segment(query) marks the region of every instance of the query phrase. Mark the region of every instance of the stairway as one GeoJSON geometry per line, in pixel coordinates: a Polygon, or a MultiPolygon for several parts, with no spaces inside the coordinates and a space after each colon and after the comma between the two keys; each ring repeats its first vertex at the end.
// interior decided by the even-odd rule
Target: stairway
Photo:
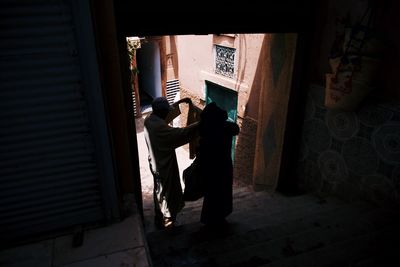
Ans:
{"type": "Polygon", "coordinates": [[[171,230],[156,230],[152,224],[153,215],[151,203],[145,204],[145,230],[154,267],[175,266],[173,267],[194,266],[239,267],[272,266],[388,266],[392,259],[398,262],[396,253],[400,252],[400,231],[398,225],[400,221],[400,211],[387,208],[379,208],[360,201],[350,203],[331,197],[321,198],[311,195],[304,195],[289,197],[276,193],[254,192],[247,187],[234,187],[234,211],[228,218],[229,225],[221,229],[210,229],[199,223],[202,201],[188,202],[178,218],[180,225],[171,230]]]}

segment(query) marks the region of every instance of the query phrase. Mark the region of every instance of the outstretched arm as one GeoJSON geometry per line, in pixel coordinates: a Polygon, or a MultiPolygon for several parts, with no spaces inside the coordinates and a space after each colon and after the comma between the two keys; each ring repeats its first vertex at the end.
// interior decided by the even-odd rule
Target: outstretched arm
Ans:
{"type": "Polygon", "coordinates": [[[159,144],[161,144],[166,147],[171,147],[176,148],[188,143],[192,140],[197,137],[198,133],[198,122],[195,122],[188,126],[180,128],[181,127],[172,127],[168,126],[164,128],[159,130],[158,135],[160,139],[159,140],[159,144]]]}
{"type": "Polygon", "coordinates": [[[180,103],[188,103],[190,106],[192,103],[192,102],[190,98],[186,97],[186,98],[181,99],[171,105],[171,110],[168,114],[165,120],[168,124],[169,123],[174,119],[181,114],[181,112],[179,106],[180,103]]]}
{"type": "Polygon", "coordinates": [[[175,105],[179,105],[180,103],[184,103],[191,104],[192,102],[190,98],[188,97],[184,98],[183,98],[172,104],[173,106],[175,105]]]}

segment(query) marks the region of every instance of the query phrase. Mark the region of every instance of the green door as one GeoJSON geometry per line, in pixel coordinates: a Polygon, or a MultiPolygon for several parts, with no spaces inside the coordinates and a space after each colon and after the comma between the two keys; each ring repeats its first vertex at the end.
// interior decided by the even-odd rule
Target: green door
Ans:
{"type": "MultiPolygon", "coordinates": [[[[211,82],[206,81],[206,104],[214,102],[221,108],[227,111],[228,115],[228,120],[236,123],[237,117],[237,99],[238,97],[237,92],[211,82]]],[[[231,154],[232,156],[232,161],[234,158],[235,138],[233,138],[232,143],[232,150],[231,154]]]]}

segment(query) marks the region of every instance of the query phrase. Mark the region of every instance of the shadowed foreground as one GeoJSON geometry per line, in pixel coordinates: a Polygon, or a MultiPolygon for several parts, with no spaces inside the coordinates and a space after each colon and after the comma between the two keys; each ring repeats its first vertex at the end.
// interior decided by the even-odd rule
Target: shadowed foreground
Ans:
{"type": "Polygon", "coordinates": [[[247,266],[383,266],[398,259],[396,254],[399,250],[399,233],[398,224],[400,220],[399,213],[389,209],[380,209],[362,202],[347,203],[334,198],[321,199],[310,195],[287,197],[277,193],[272,195],[264,192],[255,193],[245,187],[235,187],[234,192],[234,212],[228,217],[229,225],[220,229],[209,229],[199,223],[202,201],[187,203],[179,218],[179,226],[170,230],[156,230],[153,225],[151,202],[145,206],[145,230],[154,266],[247,266]]]}

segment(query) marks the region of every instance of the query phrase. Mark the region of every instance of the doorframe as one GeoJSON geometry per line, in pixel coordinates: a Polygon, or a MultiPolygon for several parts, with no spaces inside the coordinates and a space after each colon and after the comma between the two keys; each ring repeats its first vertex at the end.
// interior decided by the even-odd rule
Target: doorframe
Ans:
{"type": "MultiPolygon", "coordinates": [[[[181,30],[181,31],[168,27],[160,29],[161,28],[138,28],[128,27],[128,23],[123,23],[123,21],[127,21],[130,16],[126,16],[130,13],[121,12],[119,20],[120,26],[119,30],[120,30],[119,34],[124,37],[126,36],[139,35],[151,35],[151,33],[155,33],[158,35],[164,34],[165,36],[173,34],[193,34],[198,33],[211,34],[217,31],[220,26],[216,25],[214,27],[198,29],[200,28],[194,28],[189,31],[181,30]]],[[[290,33],[290,32],[298,34],[301,30],[308,29],[311,25],[313,11],[309,12],[298,12],[298,10],[292,10],[284,14],[293,14],[298,16],[291,17],[292,19],[291,23],[279,24],[281,26],[272,26],[274,21],[279,21],[277,20],[272,20],[269,22],[269,26],[259,28],[258,32],[271,33],[275,32],[280,33],[290,33]],[[293,19],[294,17],[299,18],[301,17],[302,19],[293,19]],[[294,20],[297,23],[293,23],[294,20]]],[[[287,147],[281,149],[282,155],[282,160],[278,167],[281,170],[287,156],[287,150],[283,151],[287,147]]],[[[304,73],[301,69],[305,67],[296,65],[293,71],[293,76],[295,76],[299,73],[304,73]]],[[[253,32],[255,27],[247,26],[239,31],[244,33],[249,32],[253,32]]],[[[290,90],[292,94],[294,90],[306,90],[297,86],[292,86],[290,90]]],[[[294,54],[303,53],[304,51],[300,49],[296,49],[294,54]]],[[[286,134],[284,136],[284,143],[288,142],[287,138],[292,138],[286,134]]],[[[293,142],[299,146],[299,139],[297,136],[293,142]]],[[[285,120],[285,124],[287,125],[293,122],[293,120],[285,120]]],[[[125,5],[121,5],[119,11],[126,11],[126,8],[120,9],[125,5]]],[[[230,32],[235,32],[235,26],[232,26],[230,32]]],[[[299,103],[306,100],[303,98],[296,101],[299,103]]],[[[305,114],[300,114],[296,111],[300,119],[305,114]]],[[[279,178],[286,174],[279,172],[279,178]]],[[[140,175],[135,178],[140,181],[140,175]]],[[[264,21],[258,25],[265,25],[264,21]]],[[[294,114],[288,114],[288,118],[294,114]]],[[[142,197],[140,189],[140,199],[142,197]]],[[[136,144],[136,152],[138,148],[136,144]]],[[[291,165],[290,167],[295,167],[291,165]]]]}
{"type": "Polygon", "coordinates": [[[302,139],[301,138],[302,128],[304,123],[306,108],[307,88],[311,74],[310,61],[312,45],[312,36],[311,32],[302,32],[297,35],[295,54],[292,75],[292,82],[290,90],[285,130],[282,151],[281,169],[278,180],[277,190],[285,194],[294,195],[302,193],[302,189],[299,186],[299,181],[296,174],[296,169],[292,167],[297,164],[299,158],[302,139]]]}
{"type": "MultiPolygon", "coordinates": [[[[144,37],[147,42],[154,42],[157,44],[159,51],[160,59],[159,57],[160,67],[160,74],[161,80],[160,78],[161,86],[161,96],[167,97],[166,96],[166,47],[165,42],[163,36],[152,36],[150,37],[144,37]]],[[[139,73],[136,74],[133,81],[134,85],[134,90],[133,92],[135,96],[136,102],[136,111],[138,115],[136,116],[141,116],[141,103],[139,91],[140,91],[140,86],[138,80],[138,75],[140,75],[140,67],[139,69],[139,73]]],[[[137,59],[137,54],[138,50],[136,53],[134,63],[136,67],[138,67],[136,57],[137,59]]]]}
{"type": "MultiPolygon", "coordinates": [[[[209,102],[209,92],[209,85],[214,86],[214,87],[233,95],[234,94],[236,98],[235,101],[235,113],[234,120],[235,124],[237,122],[238,114],[238,92],[229,88],[223,86],[215,83],[208,80],[205,80],[205,103],[206,105],[214,101],[209,102]]],[[[235,135],[232,139],[231,154],[232,162],[234,162],[235,157],[236,139],[235,135]]],[[[223,108],[220,104],[219,107],[223,108]]],[[[228,114],[228,120],[229,118],[229,112],[228,114]]]]}
{"type": "Polygon", "coordinates": [[[120,218],[120,210],[118,206],[117,191],[117,187],[111,149],[111,145],[109,141],[109,133],[106,117],[106,111],[104,107],[105,102],[101,88],[99,72],[97,66],[98,66],[92,22],[92,11],[90,7],[89,1],[72,0],[71,5],[73,16],[73,24],[75,25],[78,48],[81,52],[80,61],[83,78],[83,83],[86,89],[87,95],[86,97],[91,118],[90,122],[93,129],[93,134],[96,150],[96,157],[98,164],[100,179],[100,183],[106,220],[108,221],[120,218]]]}

